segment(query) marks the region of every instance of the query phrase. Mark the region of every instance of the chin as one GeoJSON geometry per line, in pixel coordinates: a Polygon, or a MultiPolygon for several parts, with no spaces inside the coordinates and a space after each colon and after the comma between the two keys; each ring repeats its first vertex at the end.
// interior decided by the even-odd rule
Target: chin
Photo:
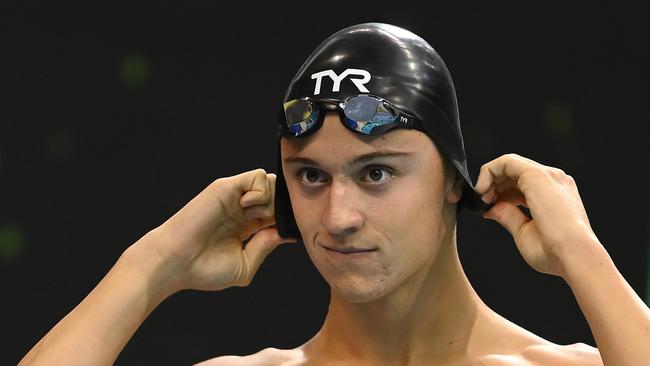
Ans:
{"type": "Polygon", "coordinates": [[[401,271],[395,269],[400,267],[400,261],[391,261],[381,250],[366,257],[351,259],[333,258],[320,246],[306,246],[308,255],[323,278],[329,285],[333,295],[347,302],[354,303],[365,303],[374,301],[383,297],[392,291],[403,278],[401,271]]]}
{"type": "Polygon", "coordinates": [[[338,278],[330,280],[326,278],[326,279],[332,290],[332,294],[347,302],[354,303],[368,303],[379,299],[383,297],[392,290],[384,278],[373,278],[353,276],[347,276],[347,278],[343,278],[340,275],[338,278]]]}

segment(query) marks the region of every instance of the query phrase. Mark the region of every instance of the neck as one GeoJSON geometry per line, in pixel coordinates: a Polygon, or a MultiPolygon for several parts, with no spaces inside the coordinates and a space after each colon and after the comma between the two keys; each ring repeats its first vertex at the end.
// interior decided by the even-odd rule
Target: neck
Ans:
{"type": "Polygon", "coordinates": [[[328,313],[322,329],[308,344],[313,353],[343,360],[354,360],[361,363],[386,365],[416,363],[420,360],[435,361],[455,360],[467,357],[474,332],[488,323],[487,319],[494,314],[480,299],[470,284],[461,266],[455,244],[455,230],[451,230],[453,234],[445,240],[434,260],[398,288],[380,299],[367,303],[350,303],[339,297],[332,291],[328,313]]]}

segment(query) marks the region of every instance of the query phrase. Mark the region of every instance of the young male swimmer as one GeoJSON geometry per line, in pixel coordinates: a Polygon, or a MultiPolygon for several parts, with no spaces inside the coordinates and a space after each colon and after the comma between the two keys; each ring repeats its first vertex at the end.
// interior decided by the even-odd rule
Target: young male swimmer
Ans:
{"type": "Polygon", "coordinates": [[[468,174],[453,84],[444,63],[427,42],[409,31],[388,24],[368,23],[342,29],[323,42],[305,63],[289,86],[280,119],[278,176],[259,169],[216,180],[169,219],[129,247],[94,290],[31,349],[20,364],[104,365],[113,363],[123,347],[150,312],[167,297],[183,289],[219,290],[232,286],[248,286],[265,257],[279,245],[301,238],[314,265],[332,288],[329,310],[321,330],[304,344],[292,349],[267,348],[249,356],[222,356],[200,363],[204,365],[642,365],[650,363],[650,311],[623,278],[592,230],[574,180],[562,171],[514,154],[505,155],[483,165],[475,187],[468,174]],[[477,211],[507,228],[523,258],[534,270],[565,278],[589,324],[599,348],[580,343],[559,346],[525,330],[491,310],[474,291],[461,266],[456,246],[456,219],[459,208],[477,211]],[[524,205],[531,211],[532,220],[516,206],[524,205]]]}

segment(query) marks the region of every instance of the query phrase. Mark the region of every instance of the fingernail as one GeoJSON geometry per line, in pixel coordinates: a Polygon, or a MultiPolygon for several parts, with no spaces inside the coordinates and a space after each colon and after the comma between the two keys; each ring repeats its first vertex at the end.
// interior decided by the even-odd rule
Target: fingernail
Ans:
{"type": "Polygon", "coordinates": [[[497,197],[496,193],[494,189],[491,189],[489,190],[481,196],[481,199],[484,203],[489,204],[493,203],[495,202],[497,197]]]}

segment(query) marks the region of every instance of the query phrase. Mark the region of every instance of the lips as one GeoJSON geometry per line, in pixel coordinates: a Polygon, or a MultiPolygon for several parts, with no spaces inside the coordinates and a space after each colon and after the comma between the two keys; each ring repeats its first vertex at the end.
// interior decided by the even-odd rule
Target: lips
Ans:
{"type": "Polygon", "coordinates": [[[324,247],[329,250],[330,250],[344,254],[361,253],[365,252],[369,252],[377,250],[376,248],[363,248],[345,247],[323,246],[324,247]]]}

